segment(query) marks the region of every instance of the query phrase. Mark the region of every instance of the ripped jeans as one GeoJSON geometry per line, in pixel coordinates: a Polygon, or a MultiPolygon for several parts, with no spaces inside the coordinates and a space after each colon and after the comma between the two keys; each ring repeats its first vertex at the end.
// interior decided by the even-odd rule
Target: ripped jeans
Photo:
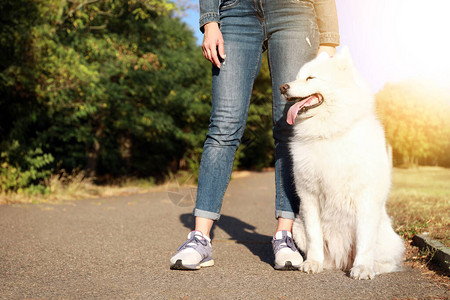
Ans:
{"type": "Polygon", "coordinates": [[[289,139],[292,133],[292,127],[286,123],[286,114],[291,104],[286,102],[281,96],[279,87],[286,82],[293,81],[302,65],[315,57],[319,46],[319,35],[314,7],[310,1],[302,0],[223,0],[220,6],[220,28],[223,35],[226,58],[220,69],[213,66],[212,75],[212,106],[209,130],[204,146],[200,165],[197,198],[193,215],[215,220],[219,219],[223,198],[230,179],[236,151],[243,135],[249,109],[252,87],[260,68],[263,51],[267,50],[272,83],[272,94],[273,136],[275,143],[275,166],[276,206],[275,217],[293,219],[298,212],[299,200],[295,190],[291,160],[288,147],[289,139]]]}

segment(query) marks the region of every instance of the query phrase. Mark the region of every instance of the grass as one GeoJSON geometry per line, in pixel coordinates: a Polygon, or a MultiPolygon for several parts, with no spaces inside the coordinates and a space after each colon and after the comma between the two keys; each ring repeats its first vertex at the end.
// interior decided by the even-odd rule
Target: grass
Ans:
{"type": "Polygon", "coordinates": [[[113,183],[102,185],[95,184],[93,179],[86,176],[84,172],[76,172],[69,174],[64,172],[52,175],[46,184],[49,188],[48,193],[42,194],[32,194],[23,192],[17,193],[4,193],[0,194],[0,204],[27,203],[54,203],[80,199],[104,197],[146,192],[150,190],[154,190],[159,188],[155,183],[153,178],[148,179],[128,178],[116,179],[113,183]]]}
{"type": "Polygon", "coordinates": [[[407,240],[410,240],[415,234],[427,232],[434,239],[439,239],[445,246],[450,247],[450,169],[435,167],[419,167],[417,168],[403,169],[395,168],[393,171],[391,192],[387,204],[388,213],[392,217],[394,229],[407,240]]]}

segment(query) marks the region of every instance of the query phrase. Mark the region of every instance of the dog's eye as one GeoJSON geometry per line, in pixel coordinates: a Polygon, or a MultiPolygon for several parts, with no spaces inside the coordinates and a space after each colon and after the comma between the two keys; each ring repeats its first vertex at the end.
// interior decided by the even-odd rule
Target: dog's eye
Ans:
{"type": "Polygon", "coordinates": [[[311,79],[315,79],[315,77],[310,76],[306,78],[306,82],[307,81],[311,79]]]}

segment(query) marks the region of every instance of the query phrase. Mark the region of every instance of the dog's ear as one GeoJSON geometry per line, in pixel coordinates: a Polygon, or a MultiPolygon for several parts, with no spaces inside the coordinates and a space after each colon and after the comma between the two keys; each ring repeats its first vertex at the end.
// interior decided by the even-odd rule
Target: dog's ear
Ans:
{"type": "Polygon", "coordinates": [[[350,59],[351,61],[351,57],[350,52],[348,46],[344,45],[338,53],[337,55],[343,58],[350,59]]]}
{"type": "Polygon", "coordinates": [[[325,60],[326,59],[330,59],[330,58],[329,54],[324,51],[322,52],[318,55],[316,59],[319,61],[325,60]]]}
{"type": "Polygon", "coordinates": [[[353,65],[353,64],[349,49],[347,46],[343,46],[339,52],[337,53],[335,57],[337,58],[339,67],[341,69],[346,69],[353,65]]]}

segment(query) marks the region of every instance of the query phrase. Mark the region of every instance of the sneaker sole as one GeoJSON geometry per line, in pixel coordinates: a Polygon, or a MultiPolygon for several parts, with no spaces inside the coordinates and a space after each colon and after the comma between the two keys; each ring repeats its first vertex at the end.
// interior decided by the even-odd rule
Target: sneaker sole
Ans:
{"type": "Polygon", "coordinates": [[[300,266],[296,266],[292,265],[291,261],[286,261],[284,266],[279,265],[275,265],[274,268],[275,270],[284,271],[298,271],[300,266]]]}
{"type": "Polygon", "coordinates": [[[197,270],[201,268],[202,267],[209,267],[214,265],[214,260],[211,260],[213,259],[201,263],[197,265],[183,265],[181,258],[174,263],[174,264],[170,266],[170,269],[177,270],[197,270]]]}

